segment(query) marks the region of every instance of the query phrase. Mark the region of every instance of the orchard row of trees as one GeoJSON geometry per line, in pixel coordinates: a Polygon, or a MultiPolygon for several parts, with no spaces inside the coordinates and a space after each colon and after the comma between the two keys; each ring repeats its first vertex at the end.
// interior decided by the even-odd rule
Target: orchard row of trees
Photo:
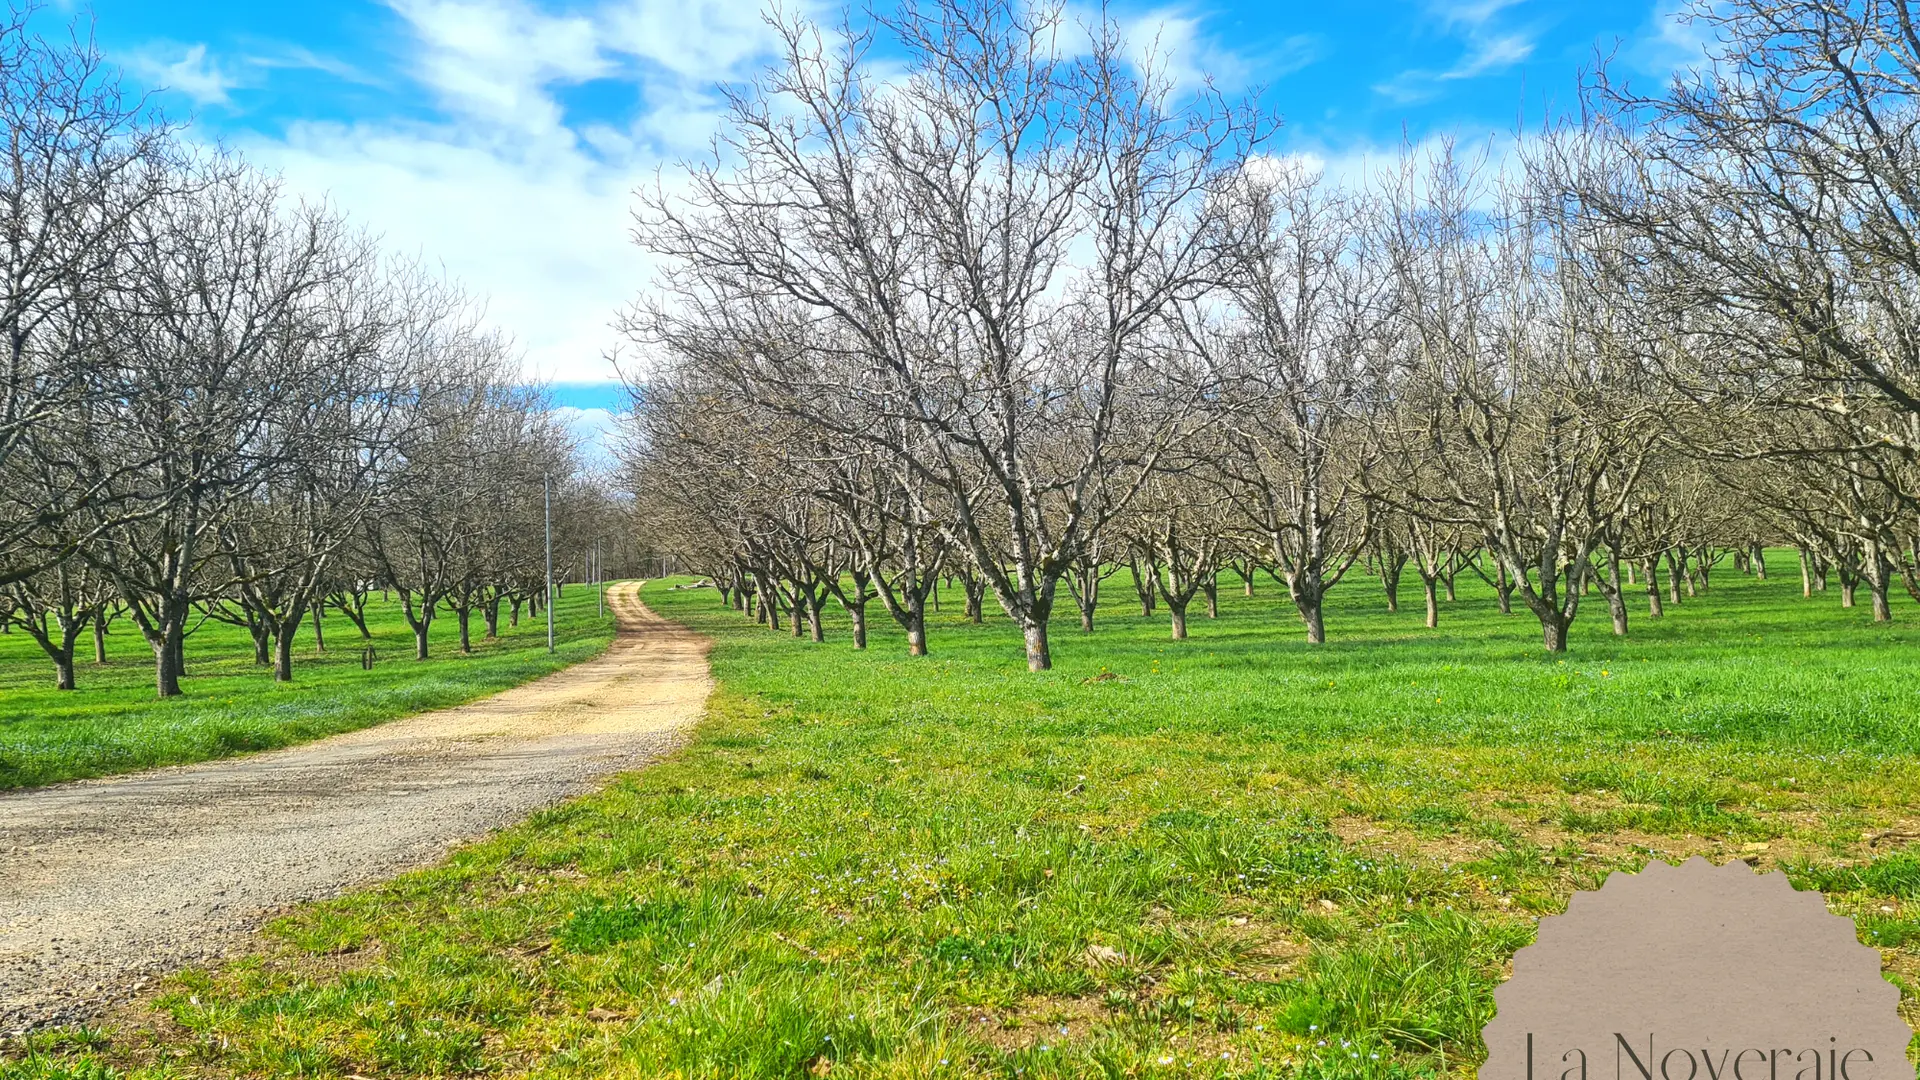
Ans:
{"type": "Polygon", "coordinates": [[[629,474],[655,546],[674,550],[769,623],[818,626],[823,603],[846,607],[860,644],[872,600],[925,652],[924,603],[936,579],[958,578],[976,615],[989,595],[1023,629],[1030,668],[1050,666],[1049,628],[1064,590],[1089,628],[1103,579],[1130,566],[1145,603],[1169,610],[1175,637],[1226,566],[1283,580],[1312,641],[1325,640],[1324,596],[1358,566],[1383,576],[1391,595],[1410,567],[1428,594],[1470,571],[1538,620],[1545,648],[1562,651],[1584,596],[1603,595],[1619,634],[1641,587],[1653,616],[1730,550],[1746,565],[1765,544],[1798,546],[1809,577],[1863,586],[1883,621],[1898,583],[1915,592],[1920,550],[1920,45],[1903,4],[1864,0],[1736,0],[1691,11],[1711,49],[1696,69],[1646,97],[1600,73],[1587,81],[1583,118],[1526,137],[1499,162],[1428,147],[1344,185],[1268,148],[1275,124],[1254,104],[1177,86],[1161,57],[1110,22],[1074,24],[1058,5],[1010,0],[910,0],[857,30],[776,19],[785,52],[760,80],[734,90],[716,153],[644,199],[636,235],[667,267],[626,324],[654,363],[638,382],[629,474]]]}
{"type": "Polygon", "coordinates": [[[76,647],[89,631],[102,661],[108,623],[124,617],[152,651],[159,695],[180,694],[188,637],[209,620],[243,626],[278,681],[292,678],[292,643],[307,621],[324,648],[322,613],[337,612],[364,634],[369,592],[396,591],[424,659],[436,615],[451,612],[467,651],[476,612],[491,636],[502,613],[544,603],[543,481],[553,481],[562,550],[581,551],[580,530],[606,530],[616,508],[582,481],[570,439],[541,392],[523,387],[510,343],[482,327],[478,303],[423,267],[389,255],[328,207],[290,198],[277,180],[228,155],[190,148],[164,120],[124,93],[91,44],[43,40],[18,15],[0,34],[0,111],[8,136],[0,161],[0,623],[31,636],[54,662],[60,688],[74,687],[76,647]]]}

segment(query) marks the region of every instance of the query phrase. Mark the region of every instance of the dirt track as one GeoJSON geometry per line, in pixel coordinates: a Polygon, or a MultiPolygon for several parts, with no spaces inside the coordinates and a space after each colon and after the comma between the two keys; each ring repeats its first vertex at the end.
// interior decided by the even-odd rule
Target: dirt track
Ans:
{"type": "Polygon", "coordinates": [[[0,1034],[86,1017],[129,995],[157,973],[215,956],[244,940],[271,912],[436,860],[451,847],[589,788],[602,777],[643,764],[670,749],[697,718],[710,689],[704,640],[653,615],[629,585],[611,591],[621,630],[606,654],[487,699],[284,750],[0,796],[0,1034]]]}

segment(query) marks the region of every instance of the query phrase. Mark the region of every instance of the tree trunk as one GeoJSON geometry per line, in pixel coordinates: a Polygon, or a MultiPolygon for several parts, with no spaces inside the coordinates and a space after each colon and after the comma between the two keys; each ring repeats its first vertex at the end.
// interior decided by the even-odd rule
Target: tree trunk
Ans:
{"type": "Polygon", "coordinates": [[[156,695],[162,699],[181,695],[178,639],[185,629],[174,619],[168,619],[163,624],[159,640],[153,643],[156,669],[156,695]]]}
{"type": "Polygon", "coordinates": [[[276,683],[288,683],[292,681],[292,644],[295,633],[292,627],[298,627],[299,615],[290,620],[284,632],[277,635],[275,644],[273,678],[276,683]]]}
{"type": "Polygon", "coordinates": [[[868,646],[868,634],[866,608],[866,601],[855,604],[847,605],[852,628],[853,645],[856,650],[865,650],[868,646]]]}
{"type": "Polygon", "coordinates": [[[1218,618],[1218,582],[1217,575],[1210,573],[1205,578],[1201,586],[1206,603],[1207,618],[1218,618]]]}
{"type": "Polygon", "coordinates": [[[1664,613],[1658,574],[1659,564],[1657,555],[1644,559],[1643,568],[1649,607],[1649,617],[1657,619],[1663,617],[1664,613]]]}
{"type": "Polygon", "coordinates": [[[1383,560],[1381,573],[1388,611],[1396,613],[1399,609],[1399,588],[1400,580],[1405,558],[1383,560]]]}
{"type": "Polygon", "coordinates": [[[1093,633],[1101,581],[1098,565],[1084,570],[1076,570],[1069,580],[1080,616],[1082,633],[1093,633]]]}
{"type": "Polygon", "coordinates": [[[1799,561],[1802,580],[1803,598],[1808,598],[1812,597],[1813,587],[1812,574],[1810,564],[1810,555],[1807,548],[1803,545],[1798,548],[1799,561]]]}
{"type": "Polygon", "coordinates": [[[1755,544],[1750,555],[1749,560],[1755,579],[1762,581],[1767,580],[1767,569],[1764,545],[1755,544]]]}
{"type": "Polygon", "coordinates": [[[1167,604],[1170,616],[1171,634],[1172,640],[1185,640],[1188,636],[1186,618],[1186,608],[1185,604],[1176,605],[1171,600],[1167,604]]]}
{"type": "Polygon", "coordinates": [[[909,589],[905,604],[907,617],[905,628],[908,640],[909,655],[917,657],[929,655],[928,641],[925,625],[925,611],[924,602],[915,590],[909,589]]]}
{"type": "Polygon", "coordinates": [[[499,622],[502,599],[496,594],[484,603],[482,609],[485,628],[484,637],[489,640],[499,638],[499,622]]]}
{"type": "Polygon", "coordinates": [[[1430,628],[1437,628],[1438,622],[1438,613],[1437,578],[1428,576],[1422,572],[1421,577],[1423,584],[1426,610],[1425,625],[1430,628]]]}
{"type": "Polygon", "coordinates": [[[271,662],[271,636],[267,623],[262,619],[248,626],[254,649],[254,662],[256,666],[269,666],[271,662]]]}
{"type": "Polygon", "coordinates": [[[1562,653],[1567,651],[1568,621],[1563,618],[1544,614],[1541,618],[1544,645],[1549,652],[1562,653]]]}
{"type": "Polygon", "coordinates": [[[1324,644],[1326,640],[1324,625],[1323,601],[1317,597],[1308,603],[1298,605],[1301,616],[1306,626],[1308,643],[1316,645],[1324,644]]]}
{"type": "Polygon", "coordinates": [[[1146,619],[1154,614],[1157,602],[1157,587],[1152,583],[1157,577],[1157,570],[1154,578],[1143,576],[1137,562],[1129,562],[1129,568],[1141,605],[1141,616],[1146,619]]]}
{"type": "Polygon", "coordinates": [[[1610,553],[1608,557],[1608,576],[1603,591],[1607,600],[1612,619],[1613,631],[1617,636],[1625,636],[1628,632],[1628,613],[1622,587],[1619,556],[1610,553]]]}
{"type": "Polygon", "coordinates": [[[1051,662],[1047,623],[1045,619],[1029,618],[1023,626],[1023,630],[1028,667],[1031,672],[1038,672],[1050,670],[1051,662]]]}
{"type": "Polygon", "coordinates": [[[1891,622],[1891,611],[1889,601],[1889,592],[1892,581],[1891,567],[1884,556],[1878,543],[1868,543],[1863,554],[1863,576],[1869,588],[1873,623],[1891,622]]]}
{"type": "Polygon", "coordinates": [[[316,650],[320,653],[325,653],[326,649],[323,626],[323,612],[324,604],[318,602],[311,610],[311,618],[316,640],[316,650]]]}
{"type": "Polygon", "coordinates": [[[471,654],[473,650],[471,642],[470,627],[471,606],[466,604],[462,604],[456,608],[459,643],[459,649],[462,654],[471,654]]]}
{"type": "Polygon", "coordinates": [[[56,690],[69,691],[76,689],[75,671],[73,651],[70,647],[61,651],[56,651],[52,658],[56,668],[56,690]]]}
{"type": "Polygon", "coordinates": [[[94,641],[95,665],[103,665],[107,663],[106,642],[106,631],[104,613],[97,611],[94,616],[92,626],[94,641]]]}

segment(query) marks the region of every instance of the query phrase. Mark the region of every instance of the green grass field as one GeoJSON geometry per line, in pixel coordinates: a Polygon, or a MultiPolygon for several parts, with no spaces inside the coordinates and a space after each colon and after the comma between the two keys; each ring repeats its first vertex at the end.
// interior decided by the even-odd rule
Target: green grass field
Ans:
{"type": "Polygon", "coordinates": [[[598,617],[593,590],[576,586],[556,604],[556,653],[546,654],[544,615],[508,629],[504,614],[500,639],[480,641],[480,619],[474,619],[475,652],[465,657],[458,652],[457,624],[449,613],[437,620],[430,636],[432,659],[414,661],[414,641],[396,599],[369,603],[369,643],[344,616],[332,615],[325,623],[330,652],[317,653],[309,624],[296,642],[293,684],[275,684],[269,668],[255,666],[250,637],[240,628],[208,620],[188,639],[184,696],[163,702],[154,697],[152,652],[128,620],[117,621],[109,637],[107,665],[94,665],[91,634],[83,636],[76,665],[78,690],[53,690],[53,665],[29,636],[18,630],[0,636],[0,790],[280,747],[491,694],[594,655],[611,640],[612,619],[598,617]],[[378,654],[373,671],[361,670],[361,649],[371,643],[378,654]]]}
{"type": "Polygon", "coordinates": [[[1195,618],[1190,641],[1168,642],[1164,620],[1139,617],[1123,580],[1090,639],[1062,619],[1052,673],[1030,676],[1006,621],[964,626],[952,595],[920,661],[884,630],[864,655],[836,638],[818,646],[748,625],[707,590],[645,590],[655,610],[713,635],[719,690],[695,742],[670,760],[387,885],[307,908],[275,924],[263,955],[174,979],[155,1003],[100,1028],[35,1037],[0,1076],[434,1076],[519,1073],[547,1077],[1401,1077],[1472,1072],[1493,989],[1537,920],[1616,869],[1698,853],[1787,869],[1801,887],[1822,887],[1885,955],[1911,1023],[1920,1013],[1920,819],[1920,610],[1902,602],[1891,628],[1839,608],[1837,592],[1802,601],[1796,577],[1757,583],[1722,567],[1711,592],[1612,639],[1601,603],[1585,610],[1567,657],[1544,655],[1529,616],[1501,617],[1484,588],[1467,587],[1428,631],[1414,602],[1388,615],[1375,582],[1353,579],[1334,595],[1327,647],[1309,648],[1280,588],[1263,579],[1253,600],[1224,589],[1220,619],[1195,618]]]}

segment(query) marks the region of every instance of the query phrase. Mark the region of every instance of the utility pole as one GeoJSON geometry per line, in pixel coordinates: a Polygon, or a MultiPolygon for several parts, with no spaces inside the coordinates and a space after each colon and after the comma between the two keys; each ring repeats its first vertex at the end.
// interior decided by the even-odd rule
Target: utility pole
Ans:
{"type": "Polygon", "coordinates": [[[550,654],[554,652],[555,639],[553,605],[553,579],[550,476],[543,474],[543,493],[545,505],[545,564],[546,568],[545,599],[547,622],[547,647],[550,654]]]}

